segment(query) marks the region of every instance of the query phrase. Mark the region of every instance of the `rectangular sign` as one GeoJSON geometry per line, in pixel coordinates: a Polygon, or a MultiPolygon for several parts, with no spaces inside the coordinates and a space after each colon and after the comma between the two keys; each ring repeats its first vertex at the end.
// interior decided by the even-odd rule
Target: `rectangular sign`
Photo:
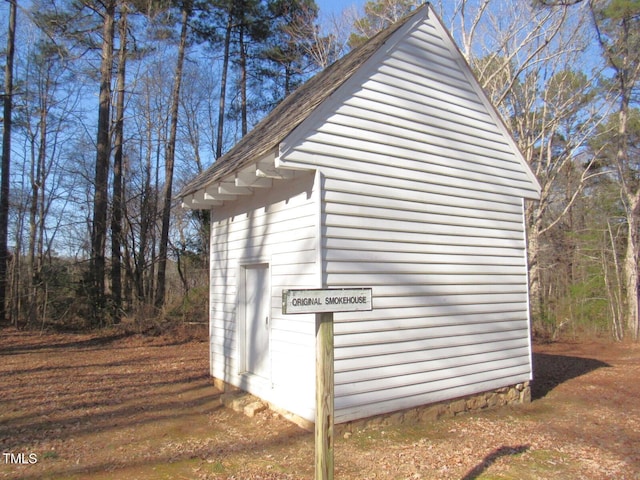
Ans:
{"type": "Polygon", "coordinates": [[[367,311],[372,310],[372,288],[346,288],[344,289],[319,289],[297,290],[283,290],[282,301],[282,309],[284,314],[320,313],[337,312],[367,311]]]}

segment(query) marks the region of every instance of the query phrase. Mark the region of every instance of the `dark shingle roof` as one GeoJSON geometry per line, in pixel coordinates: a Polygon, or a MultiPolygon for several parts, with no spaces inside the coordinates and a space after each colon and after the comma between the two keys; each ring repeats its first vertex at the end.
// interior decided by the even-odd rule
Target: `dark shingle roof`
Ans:
{"type": "Polygon", "coordinates": [[[182,189],[178,196],[183,197],[194,193],[254,163],[274,149],[323,102],[328,98],[358,70],[371,56],[385,44],[393,34],[419,12],[429,6],[425,4],[414,12],[376,35],[361,46],[355,49],[310,79],[289,95],[228,152],[217,160],[211,167],[197,176],[182,189]]]}

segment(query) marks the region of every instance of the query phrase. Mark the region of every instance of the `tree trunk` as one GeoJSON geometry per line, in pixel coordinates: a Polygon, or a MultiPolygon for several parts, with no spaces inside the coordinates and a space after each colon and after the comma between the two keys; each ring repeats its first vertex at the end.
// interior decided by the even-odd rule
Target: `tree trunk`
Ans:
{"type": "Polygon", "coordinates": [[[108,177],[111,145],[110,138],[111,90],[115,25],[116,1],[110,0],[105,3],[100,79],[97,138],[97,151],[96,156],[92,230],[91,236],[90,283],[92,301],[91,310],[92,325],[103,324],[106,304],[105,280],[106,266],[105,254],[107,231],[108,188],[108,177]]]}
{"type": "Polygon", "coordinates": [[[241,106],[241,130],[243,138],[247,134],[248,130],[247,111],[247,59],[246,48],[244,42],[244,26],[240,30],[239,40],[240,58],[240,72],[241,106]]]}
{"type": "Polygon", "coordinates": [[[222,153],[223,138],[225,109],[226,93],[226,87],[228,72],[230,50],[231,36],[233,24],[233,17],[231,7],[228,13],[228,20],[225,33],[223,65],[221,74],[219,106],[216,147],[216,159],[221,157],[222,153]]]}
{"type": "Polygon", "coordinates": [[[628,207],[628,230],[627,243],[624,261],[624,267],[627,315],[627,329],[632,339],[638,340],[639,328],[639,301],[638,297],[639,293],[638,282],[639,271],[638,266],[638,260],[640,249],[640,244],[638,232],[640,225],[640,217],[639,213],[640,205],[640,197],[636,196],[630,200],[628,207]]]}
{"type": "MultiPolygon", "coordinates": [[[[544,312],[544,305],[541,287],[541,278],[539,258],[539,239],[540,219],[538,217],[532,221],[528,222],[529,228],[527,232],[527,245],[529,276],[529,289],[531,312],[532,317],[537,321],[543,320],[544,312]]],[[[532,211],[532,215],[535,216],[536,209],[533,205],[529,207],[532,211]]]]}
{"type": "Polygon", "coordinates": [[[147,112],[146,120],[145,139],[146,144],[145,153],[146,157],[143,172],[143,184],[140,191],[140,196],[141,200],[139,217],[140,227],[139,239],[137,252],[133,243],[132,246],[134,260],[133,275],[134,286],[138,305],[144,305],[148,303],[147,292],[145,286],[145,278],[146,262],[149,250],[149,244],[151,235],[151,231],[155,226],[155,217],[157,206],[155,191],[151,186],[152,180],[153,152],[153,123],[150,117],[151,106],[148,91],[145,98],[145,108],[147,112]]]}
{"type": "Polygon", "coordinates": [[[633,189],[626,180],[626,166],[630,160],[628,156],[628,139],[627,124],[631,90],[623,89],[619,112],[618,141],[616,158],[622,179],[623,191],[625,203],[628,229],[627,234],[627,242],[623,266],[626,297],[627,323],[627,329],[632,339],[637,341],[639,337],[640,316],[639,305],[639,276],[638,262],[640,250],[640,237],[638,229],[640,228],[640,190],[633,189]]]}
{"type": "Polygon", "coordinates": [[[9,209],[11,149],[12,108],[13,100],[13,65],[15,49],[15,40],[16,20],[17,0],[9,0],[10,6],[5,73],[5,91],[3,105],[3,136],[0,187],[0,325],[7,320],[6,309],[7,275],[9,255],[8,248],[8,225],[9,209]]]}
{"type": "MultiPolygon", "coordinates": [[[[28,273],[30,279],[27,323],[34,324],[37,319],[40,301],[39,294],[42,287],[42,280],[41,276],[43,261],[44,209],[45,165],[48,125],[48,94],[44,93],[40,98],[38,154],[32,154],[30,175],[31,185],[31,196],[29,214],[29,218],[28,273]]],[[[49,78],[47,74],[43,92],[49,92],[49,78]]]]}
{"type": "Polygon", "coordinates": [[[156,308],[161,308],[165,302],[166,280],[166,271],[168,251],[168,240],[171,212],[171,205],[173,176],[179,107],[179,99],[187,37],[188,21],[191,9],[190,0],[185,0],[182,5],[182,26],[171,100],[169,137],[166,149],[165,168],[165,184],[163,192],[162,227],[159,248],[159,256],[155,303],[156,308]]]}
{"type": "Polygon", "coordinates": [[[122,272],[121,259],[123,202],[123,178],[122,174],[123,160],[123,140],[125,93],[125,71],[127,56],[127,5],[123,4],[119,30],[120,34],[120,46],[117,76],[117,94],[116,107],[115,142],[113,181],[112,217],[111,226],[111,286],[114,311],[114,321],[119,322],[122,306],[122,272]]]}

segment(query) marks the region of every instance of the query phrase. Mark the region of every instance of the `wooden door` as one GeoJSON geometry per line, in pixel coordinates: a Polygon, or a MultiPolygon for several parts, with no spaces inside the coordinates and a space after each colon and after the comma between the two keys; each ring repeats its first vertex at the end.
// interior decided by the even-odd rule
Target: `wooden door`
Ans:
{"type": "Polygon", "coordinates": [[[245,303],[244,307],[245,317],[245,333],[244,337],[245,365],[247,372],[266,378],[270,378],[270,299],[269,270],[268,264],[258,264],[256,265],[247,265],[244,269],[245,303]]]}

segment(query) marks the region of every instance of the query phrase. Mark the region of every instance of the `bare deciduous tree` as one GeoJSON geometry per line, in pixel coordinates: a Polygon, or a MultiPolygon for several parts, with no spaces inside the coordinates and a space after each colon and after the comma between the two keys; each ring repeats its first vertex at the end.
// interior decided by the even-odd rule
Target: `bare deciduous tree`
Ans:
{"type": "Polygon", "coordinates": [[[111,288],[113,307],[113,315],[114,321],[119,322],[122,310],[122,271],[121,264],[122,236],[122,223],[124,203],[123,181],[124,130],[126,69],[127,55],[128,5],[123,3],[119,24],[119,47],[117,71],[116,102],[114,148],[114,157],[112,195],[111,240],[111,288]]]}
{"type": "Polygon", "coordinates": [[[162,197],[161,232],[159,250],[159,257],[155,302],[156,308],[164,306],[166,283],[166,272],[171,214],[173,175],[175,159],[175,149],[177,133],[178,112],[184,61],[187,42],[188,23],[192,10],[192,0],[183,0],[180,5],[181,17],[181,31],[171,97],[169,136],[166,147],[164,188],[162,197]]]}
{"type": "Polygon", "coordinates": [[[638,265],[640,258],[640,175],[636,167],[636,161],[630,153],[630,137],[629,124],[632,95],[640,79],[640,2],[625,0],[595,0],[590,3],[599,43],[609,66],[615,73],[613,81],[615,85],[615,92],[618,99],[618,119],[617,123],[615,164],[617,168],[628,225],[626,250],[624,257],[624,282],[626,287],[627,323],[628,330],[633,340],[638,340],[640,335],[640,269],[638,265]]]}

